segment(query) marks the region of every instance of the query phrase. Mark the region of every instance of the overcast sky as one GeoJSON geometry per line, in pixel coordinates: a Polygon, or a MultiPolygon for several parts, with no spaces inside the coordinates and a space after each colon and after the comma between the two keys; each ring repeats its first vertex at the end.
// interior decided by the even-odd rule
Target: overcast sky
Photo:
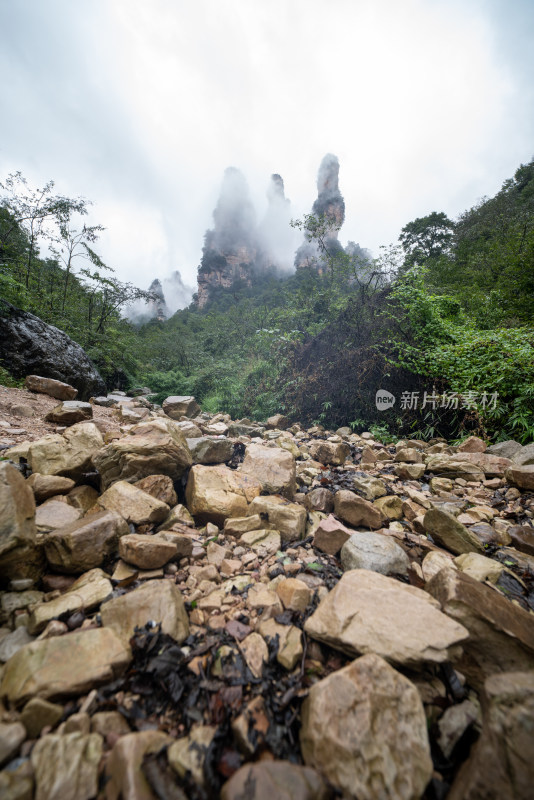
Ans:
{"type": "Polygon", "coordinates": [[[231,164],[244,171],[261,217],[270,173],[281,173],[296,217],[309,211],[316,196],[316,173],[323,154],[331,151],[340,159],[340,188],[346,201],[346,220],[339,239],[357,241],[377,254],[379,246],[395,241],[403,224],[436,210],[455,216],[485,195],[493,195],[520,164],[534,155],[534,2],[523,0],[0,0],[0,179],[18,169],[36,186],[53,178],[58,193],[94,200],[92,220],[107,227],[98,251],[121,278],[146,288],[154,277],[179,269],[186,282],[194,286],[205,230],[210,227],[224,169],[231,164]]]}

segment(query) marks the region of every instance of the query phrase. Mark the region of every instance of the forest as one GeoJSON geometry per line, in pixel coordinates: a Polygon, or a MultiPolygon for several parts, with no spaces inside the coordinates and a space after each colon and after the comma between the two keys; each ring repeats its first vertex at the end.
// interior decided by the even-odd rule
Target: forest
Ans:
{"type": "MultiPolygon", "coordinates": [[[[159,403],[168,395],[194,395],[204,410],[260,420],[281,411],[291,418],[332,428],[349,425],[355,432],[370,430],[387,442],[389,436],[464,438],[474,433],[495,442],[510,439],[527,442],[534,440],[534,161],[522,164],[494,197],[484,198],[453,220],[437,210],[405,224],[396,243],[383,249],[372,261],[326,246],[325,232],[332,221],[312,214],[291,223],[318,244],[318,263],[302,267],[284,279],[271,272],[254,276],[251,285],[237,281],[228,289],[216,289],[202,310],[194,302],[168,319],[133,325],[125,316],[129,303],[154,299],[151,294],[120,280],[98,254],[99,225],[84,225],[90,201],[55,195],[53,182],[33,190],[19,172],[0,182],[0,297],[62,329],[86,350],[110,389],[148,385],[159,403]],[[394,396],[395,402],[384,411],[375,401],[378,390],[394,396]]],[[[18,379],[0,366],[0,383],[17,386],[18,379]]]]}

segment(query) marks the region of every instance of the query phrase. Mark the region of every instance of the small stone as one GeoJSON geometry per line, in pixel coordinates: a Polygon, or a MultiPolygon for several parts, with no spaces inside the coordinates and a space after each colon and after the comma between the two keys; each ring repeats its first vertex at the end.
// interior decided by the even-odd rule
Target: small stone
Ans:
{"type": "Polygon", "coordinates": [[[312,592],[304,582],[296,578],[288,578],[280,581],[276,587],[276,591],[283,604],[284,608],[294,611],[305,612],[311,601],[312,596],[312,592]]]}
{"type": "Polygon", "coordinates": [[[257,514],[254,514],[247,517],[237,518],[232,518],[225,520],[224,529],[225,534],[239,538],[244,533],[254,530],[262,529],[263,525],[261,517],[257,514]]]}
{"type": "Polygon", "coordinates": [[[33,490],[36,502],[40,503],[55,495],[66,494],[74,487],[75,483],[72,479],[59,476],[45,475],[41,475],[37,473],[32,473],[26,482],[33,490]]]}
{"type": "Polygon", "coordinates": [[[56,598],[47,602],[40,603],[33,607],[30,617],[28,628],[31,634],[36,634],[42,631],[51,620],[62,615],[79,611],[92,611],[112,593],[112,585],[102,570],[97,568],[83,574],[67,591],[56,598]]]}
{"type": "Polygon", "coordinates": [[[382,512],[372,504],[351,491],[341,490],[335,494],[335,512],[338,517],[345,522],[355,527],[360,526],[364,526],[373,529],[377,529],[382,528],[387,519],[382,512]]]}
{"type": "Polygon", "coordinates": [[[382,512],[387,519],[392,520],[398,520],[402,519],[403,513],[403,503],[400,497],[393,495],[390,495],[376,499],[373,504],[382,512]]]}
{"type": "Polygon", "coordinates": [[[397,476],[403,480],[418,480],[422,478],[426,470],[425,463],[403,463],[395,465],[394,472],[397,476]]]}
{"type": "Polygon", "coordinates": [[[47,535],[45,542],[45,551],[47,560],[51,567],[63,572],[78,574],[100,566],[107,558],[116,553],[120,537],[126,535],[129,529],[123,517],[112,511],[101,511],[76,521],[47,535]]]}
{"type": "Polygon", "coordinates": [[[278,531],[283,542],[298,541],[305,537],[307,516],[306,509],[298,504],[290,502],[286,499],[278,496],[258,496],[253,499],[248,510],[249,515],[258,515],[263,519],[262,527],[278,531]]]}
{"type": "Polygon", "coordinates": [[[252,764],[248,763],[239,769],[223,786],[221,792],[221,800],[275,800],[327,800],[332,795],[322,778],[314,769],[294,764],[287,761],[279,761],[263,760],[252,764]]]}
{"type": "Polygon", "coordinates": [[[255,678],[262,678],[263,666],[268,660],[268,649],[264,640],[260,634],[253,632],[242,641],[239,646],[249,668],[255,678]]]}
{"type": "Polygon", "coordinates": [[[28,632],[27,628],[22,626],[7,634],[0,642],[0,663],[6,662],[19,650],[24,646],[34,640],[33,638],[28,632]]]}
{"type": "Polygon", "coordinates": [[[170,396],[163,401],[162,407],[164,412],[172,419],[179,420],[182,416],[191,417],[196,417],[201,411],[200,407],[193,396],[170,396]]]}
{"type": "Polygon", "coordinates": [[[293,670],[297,664],[301,661],[303,655],[302,632],[296,625],[283,625],[278,623],[272,618],[261,623],[259,627],[259,632],[265,639],[273,639],[278,638],[278,645],[277,660],[283,667],[289,671],[293,670]]]}
{"type": "Polygon", "coordinates": [[[65,800],[89,800],[98,794],[98,769],[102,753],[102,737],[97,734],[84,735],[79,733],[71,733],[66,735],[50,734],[39,739],[32,750],[31,761],[35,773],[36,783],[36,800],[51,800],[56,797],[65,800]]]}

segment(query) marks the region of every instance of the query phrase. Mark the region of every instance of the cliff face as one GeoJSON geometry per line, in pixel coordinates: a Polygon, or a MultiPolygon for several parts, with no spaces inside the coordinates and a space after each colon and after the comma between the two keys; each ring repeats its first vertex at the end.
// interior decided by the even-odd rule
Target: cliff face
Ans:
{"type": "Polygon", "coordinates": [[[256,222],[254,208],[250,199],[248,187],[245,178],[238,169],[231,167],[225,170],[219,200],[213,213],[214,227],[206,232],[202,258],[198,273],[198,305],[202,308],[208,302],[211,287],[229,288],[236,280],[243,280],[247,285],[251,285],[251,275],[257,256],[257,245],[255,240],[256,222]]]}
{"type": "MultiPolygon", "coordinates": [[[[306,236],[298,249],[298,235],[291,226],[291,205],[285,195],[283,178],[278,174],[272,174],[267,192],[268,206],[265,215],[258,225],[245,178],[237,168],[229,167],[224,174],[220,196],[213,214],[214,227],[206,232],[201,263],[198,270],[197,304],[202,309],[208,302],[213,288],[230,288],[235,281],[242,281],[250,287],[255,276],[267,273],[287,273],[296,268],[311,266],[321,272],[323,259],[316,242],[306,236]]],[[[312,214],[317,217],[323,217],[326,223],[324,241],[329,253],[344,250],[338,240],[338,232],[345,220],[345,203],[339,189],[339,162],[336,156],[327,153],[320,165],[317,178],[317,197],[312,207],[312,214]]]]}
{"type": "MultiPolygon", "coordinates": [[[[326,224],[326,234],[324,238],[324,242],[329,252],[335,252],[342,249],[338,239],[338,233],[345,219],[345,203],[339,189],[339,162],[336,156],[328,153],[323,159],[319,168],[317,180],[318,195],[312,207],[312,214],[316,217],[324,217],[326,224]]],[[[315,266],[320,272],[320,253],[317,243],[305,236],[305,240],[298,250],[295,256],[295,268],[310,266],[315,266]]]]}

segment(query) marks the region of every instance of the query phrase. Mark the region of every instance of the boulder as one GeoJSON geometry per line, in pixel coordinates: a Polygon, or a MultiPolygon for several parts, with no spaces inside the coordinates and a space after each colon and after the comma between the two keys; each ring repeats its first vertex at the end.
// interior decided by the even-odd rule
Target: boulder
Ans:
{"type": "Polygon", "coordinates": [[[320,440],[309,442],[308,449],[310,454],[314,460],[326,465],[335,465],[339,466],[343,465],[350,454],[350,446],[345,442],[332,442],[320,440]]]}
{"type": "Polygon", "coordinates": [[[447,478],[461,478],[468,481],[480,481],[485,479],[485,474],[482,468],[476,464],[472,464],[468,459],[462,460],[454,455],[450,456],[441,452],[440,454],[426,456],[426,471],[433,473],[436,477],[447,478]]]}
{"type": "Polygon", "coordinates": [[[432,775],[433,769],[424,708],[416,687],[375,653],[357,659],[312,686],[302,708],[301,749],[305,763],[314,765],[344,796],[367,800],[379,798],[394,798],[398,800],[414,800],[421,797],[432,775]]]}
{"type": "Polygon", "coordinates": [[[483,554],[484,548],[479,539],[472,533],[450,513],[437,508],[432,508],[425,513],[423,524],[426,532],[430,534],[435,542],[439,545],[458,555],[464,553],[473,552],[483,554]]]}
{"type": "Polygon", "coordinates": [[[534,556],[534,527],[530,526],[510,526],[507,531],[511,540],[512,546],[521,552],[534,556]]]}
{"type": "Polygon", "coordinates": [[[43,475],[57,475],[69,477],[75,480],[79,479],[84,472],[89,472],[93,470],[93,458],[104,445],[102,435],[94,423],[82,422],[74,425],[61,434],[48,435],[31,443],[28,453],[28,459],[32,472],[37,472],[43,475]]]}
{"type": "Polygon", "coordinates": [[[103,603],[101,607],[101,614],[103,630],[111,629],[126,645],[134,633],[135,627],[143,627],[151,620],[162,624],[162,631],[181,643],[189,635],[189,623],[182,596],[176,584],[167,580],[150,580],[132,591],[103,603]]]}
{"type": "Polygon", "coordinates": [[[403,516],[403,503],[400,497],[396,495],[389,495],[384,497],[380,497],[374,501],[373,505],[381,511],[388,520],[400,520],[403,516]]]}
{"type": "Polygon", "coordinates": [[[235,440],[226,438],[220,438],[213,436],[202,436],[195,438],[188,438],[187,443],[191,453],[194,464],[202,464],[206,465],[221,464],[227,462],[233,457],[235,444],[235,440]]]}
{"type": "Polygon", "coordinates": [[[223,786],[221,792],[221,800],[275,800],[329,800],[331,793],[321,776],[313,768],[298,765],[287,761],[269,761],[266,760],[254,763],[247,763],[236,772],[223,786]]]}
{"type": "Polygon", "coordinates": [[[477,581],[461,571],[444,568],[426,584],[426,590],[439,601],[444,612],[469,632],[469,637],[463,644],[463,656],[458,661],[459,668],[475,688],[480,688],[488,676],[499,672],[522,671],[534,668],[534,617],[523,609],[514,605],[507,599],[488,586],[477,581]]]}
{"type": "Polygon", "coordinates": [[[508,482],[524,490],[534,491],[534,464],[528,464],[530,465],[518,466],[514,465],[506,469],[505,477],[508,482]]]}
{"type": "MultiPolygon", "coordinates": [[[[85,400],[94,395],[105,393],[105,384],[98,372],[82,348],[62,331],[28,312],[18,309],[3,299],[0,302],[0,362],[15,377],[21,379],[32,374],[53,379],[70,384],[79,391],[80,399],[85,400]]],[[[74,399],[71,397],[61,397],[57,399],[74,399]]]]}
{"type": "Polygon", "coordinates": [[[504,566],[494,559],[475,553],[471,552],[455,557],[454,562],[461,571],[479,581],[488,581],[495,584],[505,568],[504,566]]]}
{"type": "Polygon", "coordinates": [[[48,734],[38,740],[31,752],[31,762],[35,776],[37,800],[53,800],[57,798],[64,800],[90,800],[97,796],[99,767],[103,749],[103,738],[97,733],[83,734],[79,732],[62,734],[48,734]]]}
{"type": "Polygon", "coordinates": [[[335,497],[334,506],[335,514],[343,521],[354,527],[362,526],[374,529],[378,529],[383,527],[387,521],[385,515],[371,503],[353,492],[346,490],[341,490],[336,493],[335,497]]]}
{"type": "Polygon", "coordinates": [[[448,800],[478,800],[482,798],[498,798],[502,800],[513,800],[530,797],[534,783],[534,761],[532,757],[532,732],[534,728],[534,670],[526,672],[509,672],[491,676],[485,682],[481,697],[483,720],[481,736],[474,745],[467,760],[461,767],[447,796],[448,800]]]}
{"type": "Polygon", "coordinates": [[[254,478],[225,466],[213,466],[195,465],[190,469],[186,490],[186,500],[188,509],[195,518],[202,522],[212,522],[222,527],[226,518],[247,516],[250,502],[260,494],[261,484],[254,478]]]}
{"type": "Polygon", "coordinates": [[[93,415],[93,408],[91,404],[85,402],[72,400],[66,401],[56,407],[45,416],[45,421],[67,426],[80,422],[92,419],[93,415]]]}
{"type": "Polygon", "coordinates": [[[190,417],[192,418],[197,416],[201,410],[194,397],[190,396],[170,396],[163,401],[162,408],[166,415],[173,419],[178,420],[183,416],[190,417]]]}
{"type": "Polygon", "coordinates": [[[305,612],[312,599],[312,591],[303,581],[296,578],[288,578],[280,580],[276,587],[276,591],[282,602],[284,608],[292,611],[305,612]]]}
{"type": "Polygon", "coordinates": [[[36,510],[34,496],[32,491],[20,473],[13,465],[6,462],[0,462],[0,557],[17,548],[34,546],[36,534],[35,515],[36,510]]]}
{"type": "Polygon", "coordinates": [[[21,649],[6,663],[0,685],[0,697],[19,707],[33,697],[53,699],[79,695],[98,686],[111,681],[124,671],[131,659],[131,652],[110,629],[103,628],[74,632],[68,635],[34,641],[21,649]]]}
{"type": "Polygon", "coordinates": [[[46,538],[44,547],[47,560],[52,567],[58,571],[72,574],[79,574],[100,566],[108,558],[116,553],[119,538],[129,533],[128,525],[120,515],[112,511],[102,511],[83,518],[50,534],[46,538]]]}
{"type": "Polygon", "coordinates": [[[297,541],[304,538],[306,530],[307,513],[304,507],[296,503],[290,503],[288,499],[276,496],[258,496],[253,499],[248,510],[248,515],[259,515],[263,521],[264,526],[279,532],[283,542],[297,541]]]}
{"type": "Polygon", "coordinates": [[[72,401],[78,396],[78,390],[69,384],[61,381],[43,377],[36,375],[28,375],[25,380],[24,384],[26,389],[33,392],[45,394],[59,400],[66,401],[72,401]]]}
{"type": "Polygon", "coordinates": [[[19,722],[0,722],[0,768],[9,761],[16,756],[21,744],[26,738],[26,731],[23,725],[19,722]]]}
{"type": "Polygon", "coordinates": [[[267,430],[285,430],[289,427],[290,423],[290,419],[282,414],[277,414],[268,418],[265,426],[267,430]]]}
{"type": "Polygon", "coordinates": [[[454,456],[455,462],[468,462],[479,468],[483,471],[486,478],[499,477],[503,477],[506,469],[512,464],[509,459],[487,453],[475,452],[459,452],[454,456]]]}
{"type": "Polygon", "coordinates": [[[262,445],[249,444],[246,449],[245,457],[239,471],[259,481],[261,485],[262,494],[279,494],[291,500],[296,492],[296,471],[295,458],[288,452],[279,448],[269,448],[262,445]]]}
{"type": "Polygon", "coordinates": [[[419,480],[424,474],[426,470],[426,467],[424,463],[400,463],[395,465],[394,472],[402,480],[419,480]]]}
{"type": "Polygon", "coordinates": [[[475,436],[471,436],[466,439],[459,445],[457,449],[459,453],[482,453],[486,451],[486,443],[479,437],[475,436]]]}
{"type": "Polygon", "coordinates": [[[512,461],[514,465],[521,466],[534,465],[534,442],[527,445],[521,447],[521,449],[516,451],[512,457],[512,461]]]}
{"type": "Polygon", "coordinates": [[[345,573],[335,587],[324,597],[316,610],[306,621],[304,629],[308,635],[352,656],[370,653],[377,653],[390,662],[404,666],[419,666],[425,662],[442,663],[458,655],[460,651],[457,645],[468,637],[468,630],[441,612],[439,604],[426,592],[377,573],[361,569],[356,569],[345,573]]]}
{"type": "Polygon", "coordinates": [[[27,734],[30,739],[35,739],[39,737],[43,728],[47,726],[54,728],[61,719],[63,715],[63,706],[35,697],[30,700],[24,707],[21,713],[21,721],[26,728],[27,734]]]}
{"type": "Polygon", "coordinates": [[[371,501],[384,496],[388,493],[384,482],[377,478],[360,476],[358,475],[353,477],[353,487],[354,491],[360,493],[367,500],[371,501]]]}
{"type": "Polygon", "coordinates": [[[359,532],[352,535],[342,548],[340,555],[341,564],[344,571],[356,569],[363,569],[385,574],[396,574],[407,575],[410,563],[409,559],[405,552],[393,538],[375,533],[359,532]]]}
{"type": "Polygon", "coordinates": [[[141,489],[123,480],[120,480],[111,485],[98,499],[98,505],[109,511],[114,511],[120,514],[129,523],[136,525],[156,524],[162,522],[168,517],[170,510],[169,506],[141,489]]]}
{"type": "Polygon", "coordinates": [[[485,452],[489,454],[505,458],[512,459],[515,454],[522,449],[522,445],[520,443],[513,440],[509,440],[488,446],[485,452]]]}
{"type": "Polygon", "coordinates": [[[134,426],[127,435],[112,442],[95,455],[94,462],[96,469],[101,473],[102,489],[107,489],[114,481],[123,480],[134,482],[151,475],[167,475],[173,480],[180,478],[192,463],[191,455],[184,436],[180,429],[170,419],[158,418],[134,426]]]}

